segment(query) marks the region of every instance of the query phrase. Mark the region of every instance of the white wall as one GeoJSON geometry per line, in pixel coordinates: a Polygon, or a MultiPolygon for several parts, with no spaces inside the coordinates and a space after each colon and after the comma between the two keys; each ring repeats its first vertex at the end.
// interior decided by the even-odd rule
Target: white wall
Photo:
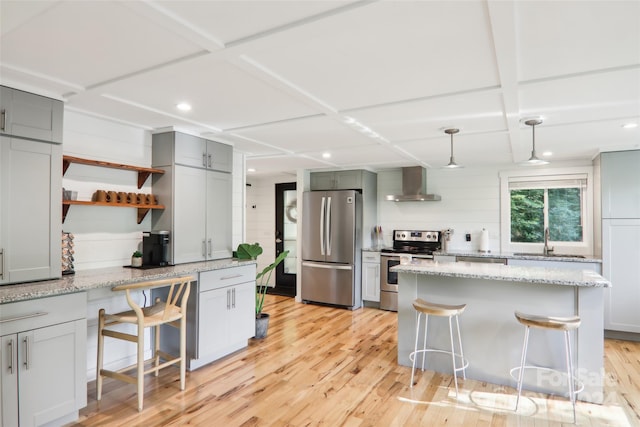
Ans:
{"type": "Polygon", "coordinates": [[[442,201],[426,202],[394,202],[385,200],[385,196],[391,194],[401,194],[402,180],[401,168],[378,171],[378,220],[383,229],[385,245],[390,246],[392,242],[392,230],[397,229],[438,230],[449,228],[454,230],[449,245],[449,250],[475,251],[479,249],[481,229],[486,228],[489,232],[490,250],[499,252],[500,236],[500,205],[499,176],[496,168],[465,168],[456,170],[440,169],[427,169],[427,192],[442,196],[442,201]],[[466,243],[465,238],[466,233],[471,234],[471,241],[466,243]]]}

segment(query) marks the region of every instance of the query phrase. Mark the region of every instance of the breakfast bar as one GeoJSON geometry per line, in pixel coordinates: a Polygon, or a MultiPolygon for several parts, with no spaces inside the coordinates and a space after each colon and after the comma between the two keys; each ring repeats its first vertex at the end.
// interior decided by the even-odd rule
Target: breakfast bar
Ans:
{"type": "MultiPolygon", "coordinates": [[[[411,303],[417,298],[444,304],[467,304],[466,310],[460,317],[460,327],[465,359],[470,362],[465,374],[470,379],[514,387],[517,382],[510,376],[510,369],[520,365],[524,329],[514,316],[514,311],[547,316],[568,316],[579,315],[582,321],[572,340],[574,367],[577,377],[584,385],[584,390],[577,396],[580,400],[597,403],[603,402],[604,360],[604,334],[603,321],[604,291],[611,286],[609,281],[593,271],[460,262],[448,263],[414,259],[410,262],[393,267],[392,271],[398,272],[398,364],[411,367],[409,355],[414,349],[416,313],[411,303]]],[[[552,367],[561,370],[565,369],[563,335],[533,328],[530,334],[528,360],[531,365],[552,367]]],[[[525,374],[525,389],[546,393],[563,393],[567,383],[558,375],[544,370],[525,374]]],[[[429,346],[448,350],[450,346],[448,327],[438,322],[443,319],[434,318],[429,324],[429,346]]],[[[427,357],[427,369],[451,374],[451,357],[436,355],[427,357]]]]}

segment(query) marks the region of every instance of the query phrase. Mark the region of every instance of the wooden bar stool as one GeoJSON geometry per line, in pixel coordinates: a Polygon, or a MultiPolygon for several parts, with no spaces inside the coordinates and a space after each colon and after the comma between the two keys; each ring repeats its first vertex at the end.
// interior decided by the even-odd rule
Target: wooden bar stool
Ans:
{"type": "Polygon", "coordinates": [[[576,395],[584,389],[584,385],[575,379],[573,375],[573,369],[569,331],[577,329],[580,325],[581,321],[580,316],[561,317],[543,316],[526,314],[516,311],[515,316],[518,321],[526,327],[524,339],[520,366],[511,369],[510,373],[513,378],[514,376],[513,372],[518,371],[517,387],[518,391],[515,410],[517,411],[521,394],[523,381],[524,369],[539,369],[555,371],[551,368],[536,366],[526,366],[526,358],[528,346],[529,333],[531,327],[545,329],[562,331],[564,332],[567,379],[569,387],[569,397],[573,407],[573,422],[576,423],[576,414],[575,410],[576,402],[576,395]]]}
{"type": "Polygon", "coordinates": [[[144,375],[153,372],[157,376],[159,370],[173,364],[180,363],[180,389],[185,390],[186,364],[186,321],[187,303],[190,291],[190,282],[195,279],[191,276],[182,277],[115,286],[111,291],[125,291],[127,301],[132,310],[114,314],[106,314],[104,309],[99,309],[98,330],[97,372],[97,401],[101,400],[103,377],[109,377],[137,385],[138,411],[142,411],[143,407],[144,387],[144,375]],[[103,370],[104,336],[136,343],[137,347],[137,365],[117,371],[103,370]],[[180,330],[180,356],[170,355],[159,350],[160,344],[160,327],[164,324],[175,327],[180,330]],[[165,301],[156,298],[154,304],[148,307],[140,307],[132,298],[131,291],[137,291],[156,288],[169,287],[168,294],[165,301]],[[148,327],[154,327],[155,339],[152,358],[144,361],[144,329],[148,327]],[[137,334],[131,334],[109,329],[118,324],[132,324],[137,326],[137,334]],[[152,367],[145,371],[145,362],[152,361],[152,367]],[[136,372],[135,376],[124,373],[135,368],[136,372]],[[166,361],[160,364],[161,359],[166,361]]]}
{"type": "Polygon", "coordinates": [[[463,379],[466,379],[466,367],[468,367],[468,361],[464,360],[458,316],[466,309],[466,304],[458,305],[448,305],[429,302],[419,298],[413,301],[413,307],[417,311],[416,334],[414,352],[410,353],[409,358],[413,363],[410,387],[413,387],[414,381],[414,376],[417,354],[422,353],[422,369],[424,372],[425,366],[426,352],[432,352],[450,354],[452,358],[453,373],[456,391],[456,398],[458,395],[458,387],[457,372],[462,371],[463,375],[463,379]],[[451,351],[431,348],[427,348],[427,339],[428,319],[429,315],[443,317],[448,317],[451,347],[451,351]],[[418,346],[420,327],[420,318],[423,313],[425,316],[424,327],[423,348],[419,350],[418,346]],[[455,353],[452,322],[452,320],[455,317],[459,349],[459,354],[455,353]],[[456,358],[461,360],[461,366],[457,367],[456,358]]]}

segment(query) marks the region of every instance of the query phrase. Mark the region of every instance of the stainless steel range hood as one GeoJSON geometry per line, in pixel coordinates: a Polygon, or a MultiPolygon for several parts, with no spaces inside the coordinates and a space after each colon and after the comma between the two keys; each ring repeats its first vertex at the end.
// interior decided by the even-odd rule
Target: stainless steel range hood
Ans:
{"type": "Polygon", "coordinates": [[[402,195],[387,195],[385,200],[398,202],[415,201],[441,201],[441,196],[433,194],[427,194],[426,187],[426,169],[420,166],[408,167],[402,168],[402,195]]]}

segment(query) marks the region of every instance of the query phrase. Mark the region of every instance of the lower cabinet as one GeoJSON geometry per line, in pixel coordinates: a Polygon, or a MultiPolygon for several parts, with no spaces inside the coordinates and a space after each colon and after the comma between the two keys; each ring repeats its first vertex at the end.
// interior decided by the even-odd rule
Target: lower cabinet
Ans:
{"type": "MultiPolygon", "coordinates": [[[[197,282],[193,282],[187,309],[187,369],[194,370],[249,345],[247,340],[255,335],[255,297],[256,287],[255,283],[256,269],[255,264],[201,272],[197,282]]],[[[175,328],[162,328],[160,345],[163,350],[173,354],[178,354],[179,337],[175,328]]]]}
{"type": "Polygon", "coordinates": [[[7,427],[21,426],[62,425],[77,419],[79,409],[86,406],[86,294],[74,294],[1,305],[0,328],[0,385],[0,425],[7,427]]]}
{"type": "Polygon", "coordinates": [[[367,301],[378,302],[380,301],[380,253],[371,251],[363,251],[362,256],[362,290],[363,300],[367,301]]]}

